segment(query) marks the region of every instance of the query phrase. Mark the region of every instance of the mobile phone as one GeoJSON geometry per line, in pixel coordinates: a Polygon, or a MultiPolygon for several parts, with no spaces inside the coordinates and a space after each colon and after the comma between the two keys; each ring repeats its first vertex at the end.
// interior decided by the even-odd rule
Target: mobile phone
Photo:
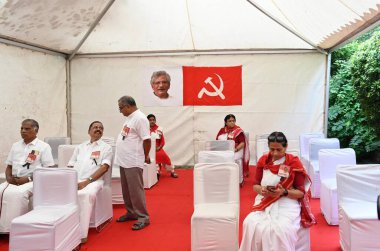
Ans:
{"type": "Polygon", "coordinates": [[[271,192],[275,190],[277,188],[274,186],[267,186],[267,190],[271,191],[271,192]]]}

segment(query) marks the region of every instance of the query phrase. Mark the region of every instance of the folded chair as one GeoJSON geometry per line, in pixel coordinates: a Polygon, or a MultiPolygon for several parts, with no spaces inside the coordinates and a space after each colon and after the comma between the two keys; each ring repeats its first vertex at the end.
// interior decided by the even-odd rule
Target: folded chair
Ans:
{"type": "Polygon", "coordinates": [[[9,247],[12,251],[18,250],[23,251],[31,250],[35,251],[42,250],[73,250],[81,243],[79,219],[79,209],[77,199],[77,172],[70,168],[37,168],[34,172],[34,185],[33,190],[34,196],[33,203],[34,209],[26,214],[16,218],[12,222],[11,227],[9,247]]]}

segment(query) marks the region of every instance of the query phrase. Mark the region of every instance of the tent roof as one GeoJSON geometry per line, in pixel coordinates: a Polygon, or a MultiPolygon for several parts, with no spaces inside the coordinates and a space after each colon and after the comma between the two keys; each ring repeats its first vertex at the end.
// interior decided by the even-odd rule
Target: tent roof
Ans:
{"type": "Polygon", "coordinates": [[[0,0],[0,42],[25,44],[71,55],[75,54],[134,53],[178,52],[276,50],[329,50],[341,44],[366,29],[380,24],[380,0],[271,0],[154,0],[32,0],[0,0]]]}

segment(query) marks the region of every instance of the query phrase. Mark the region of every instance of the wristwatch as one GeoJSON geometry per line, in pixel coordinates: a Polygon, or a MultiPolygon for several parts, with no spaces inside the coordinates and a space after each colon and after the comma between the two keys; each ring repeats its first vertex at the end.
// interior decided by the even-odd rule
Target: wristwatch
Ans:
{"type": "Polygon", "coordinates": [[[94,180],[91,176],[87,179],[91,182],[90,183],[94,181],[94,180]]]}
{"type": "Polygon", "coordinates": [[[285,187],[284,190],[284,191],[282,195],[284,196],[288,196],[288,191],[285,187]]]}

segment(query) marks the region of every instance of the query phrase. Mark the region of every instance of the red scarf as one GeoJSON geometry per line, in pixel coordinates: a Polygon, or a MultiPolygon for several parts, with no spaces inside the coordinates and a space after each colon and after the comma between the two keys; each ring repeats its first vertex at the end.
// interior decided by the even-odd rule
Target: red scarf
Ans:
{"type": "MultiPolygon", "coordinates": [[[[298,157],[294,156],[290,154],[285,154],[285,162],[281,165],[285,165],[289,167],[289,177],[284,179],[277,184],[279,184],[286,189],[291,189],[293,185],[296,173],[299,172],[303,174],[308,182],[312,182],[311,181],[303,166],[298,157]]],[[[311,211],[309,203],[310,195],[310,190],[306,191],[303,198],[299,199],[301,206],[301,223],[303,227],[309,227],[316,223],[315,218],[311,211]]],[[[256,166],[263,166],[263,170],[268,169],[274,174],[277,174],[279,170],[280,165],[274,165],[272,161],[272,156],[269,154],[265,154],[259,161],[256,166]]],[[[267,207],[273,203],[280,199],[280,197],[264,197],[258,205],[253,206],[252,211],[263,211],[267,207]]]]}

